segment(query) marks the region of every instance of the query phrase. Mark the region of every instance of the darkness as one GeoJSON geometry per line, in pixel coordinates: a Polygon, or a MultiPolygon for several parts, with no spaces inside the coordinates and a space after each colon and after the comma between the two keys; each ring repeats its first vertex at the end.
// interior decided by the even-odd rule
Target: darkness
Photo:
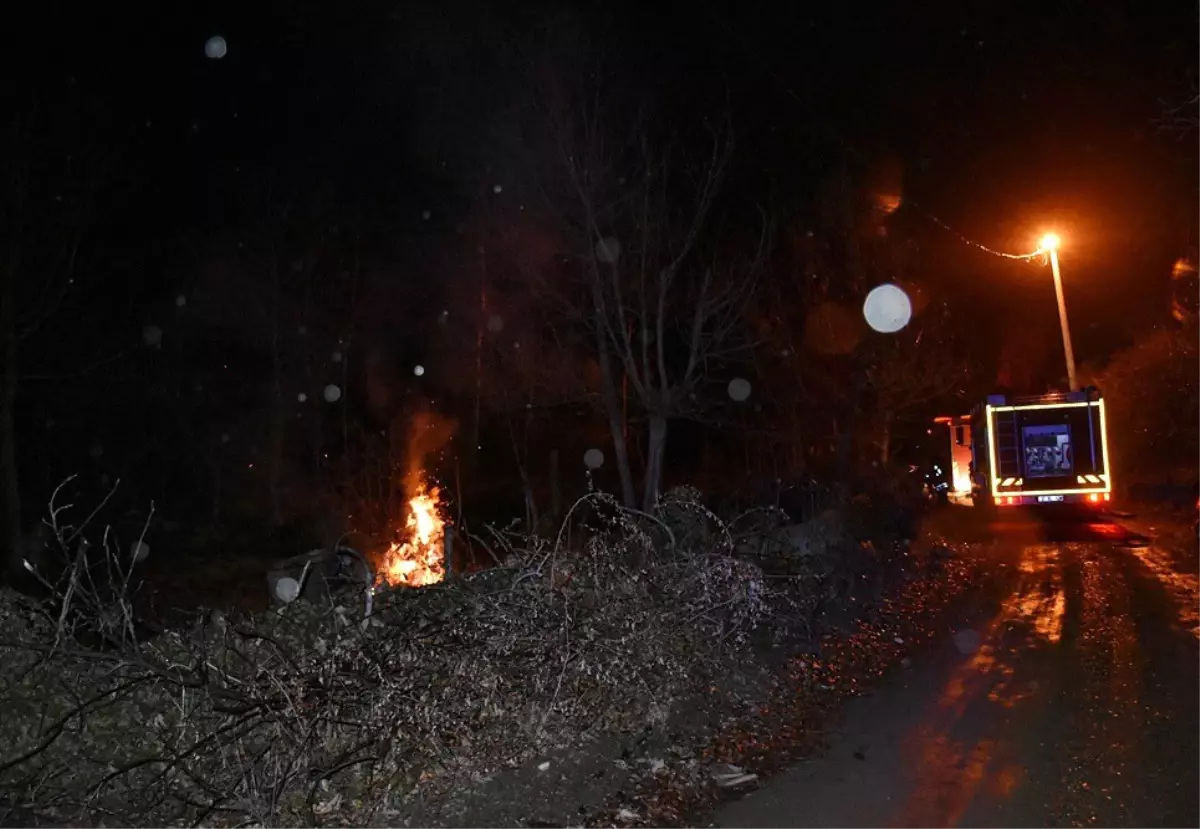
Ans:
{"type": "MultiPolygon", "coordinates": [[[[1164,101],[1186,99],[1197,56],[1195,10],[1188,4],[1109,4],[1015,4],[997,10],[978,4],[936,4],[863,16],[857,8],[751,14],[738,4],[679,5],[670,13],[611,12],[613,35],[631,44],[650,44],[661,73],[685,64],[701,84],[718,75],[738,90],[741,130],[754,143],[778,135],[816,166],[857,158],[870,165],[891,156],[904,172],[904,196],[965,236],[1000,250],[1025,252],[1042,227],[1053,225],[1066,237],[1083,352],[1102,348],[1131,302],[1153,307],[1145,283],[1195,242],[1194,142],[1166,142],[1154,129],[1164,101]]],[[[404,9],[398,4],[259,4],[252,13],[237,4],[212,3],[176,16],[132,4],[117,12],[60,8],[76,23],[65,33],[53,11],[54,37],[38,38],[41,70],[28,94],[59,95],[70,76],[101,110],[102,140],[126,145],[122,174],[140,179],[137,195],[118,207],[143,237],[170,238],[197,228],[228,227],[231,191],[259,171],[272,170],[280,185],[299,190],[332,182],[336,189],[397,218],[426,206],[446,181],[421,139],[447,126],[426,124],[451,110],[460,127],[505,80],[488,71],[486,49],[538,14],[510,15],[461,3],[404,9]],[[203,41],[214,32],[224,35],[231,47],[222,61],[204,58],[203,41]]],[[[929,270],[965,291],[1010,295],[1013,283],[1034,288],[1027,269],[981,258],[950,236],[930,239],[929,270]]]]}
{"type": "MultiPolygon", "coordinates": [[[[330,237],[322,286],[335,301],[355,267],[369,273],[365,348],[352,370],[368,376],[378,364],[388,379],[372,393],[411,407],[440,394],[408,368],[433,357],[436,326],[428,305],[473,291],[464,263],[488,182],[503,180],[514,203],[537,195],[498,159],[493,130],[507,107],[524,96],[517,43],[544,24],[555,4],[245,3],[47,6],[38,26],[21,33],[11,114],[52,113],[38,140],[40,167],[76,152],[105,157],[108,166],[80,250],[77,282],[52,322],[23,350],[17,427],[32,434],[57,411],[110,389],[121,401],[88,404],[114,418],[162,390],[147,377],[183,376],[169,366],[149,375],[137,356],[142,325],[171,312],[175,295],[190,294],[236,250],[266,250],[266,205],[318,205],[310,224],[330,237]],[[229,52],[219,61],[205,57],[205,40],[224,36],[229,52]],[[56,125],[78,117],[74,133],[56,125]]],[[[639,84],[681,90],[678,116],[700,101],[731,101],[738,148],[729,187],[736,197],[765,204],[785,226],[780,237],[802,234],[829,179],[844,172],[864,190],[901,195],[889,230],[913,241],[915,278],[948,314],[948,336],[971,362],[961,401],[993,386],[1003,350],[1019,339],[1046,343],[1031,364],[1033,386],[1053,385],[1061,375],[1056,314],[1048,266],[984,252],[1027,253],[1046,228],[1059,232],[1076,350],[1081,365],[1098,366],[1154,329],[1170,326],[1171,265],[1197,248],[1196,141],[1159,125],[1167,101],[1183,103],[1195,94],[1197,19],[1194,3],[925,3],[869,12],[851,4],[769,11],[729,2],[678,3],[650,13],[633,4],[580,5],[580,16],[620,58],[631,94],[639,84]]],[[[235,346],[189,350],[189,365],[225,366],[235,346]]],[[[38,440],[20,441],[22,469],[41,466],[38,440]]],[[[669,457],[695,456],[688,426],[681,426],[669,457]]],[[[78,427],[62,446],[84,451],[93,439],[78,427]]],[[[372,398],[349,401],[374,415],[373,427],[387,420],[372,398]]],[[[442,389],[444,400],[469,393],[442,389]]]]}

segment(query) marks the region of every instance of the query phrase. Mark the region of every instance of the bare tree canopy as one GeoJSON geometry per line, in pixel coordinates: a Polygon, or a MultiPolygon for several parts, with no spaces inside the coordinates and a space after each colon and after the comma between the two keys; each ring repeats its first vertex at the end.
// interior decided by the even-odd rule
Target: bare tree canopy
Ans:
{"type": "Polygon", "coordinates": [[[697,410],[697,388],[709,373],[746,352],[750,344],[745,312],[769,250],[769,229],[763,216],[752,234],[722,187],[734,147],[734,130],[727,104],[717,117],[695,116],[657,90],[630,91],[614,56],[576,29],[569,39],[556,32],[557,48],[540,52],[530,63],[530,103],[514,119],[525,167],[535,178],[542,202],[564,236],[571,278],[541,286],[545,294],[557,298],[565,316],[588,328],[595,348],[626,504],[635,500],[616,387],[626,383],[646,420],[648,430],[642,505],[648,509],[658,497],[668,420],[697,410]]]}

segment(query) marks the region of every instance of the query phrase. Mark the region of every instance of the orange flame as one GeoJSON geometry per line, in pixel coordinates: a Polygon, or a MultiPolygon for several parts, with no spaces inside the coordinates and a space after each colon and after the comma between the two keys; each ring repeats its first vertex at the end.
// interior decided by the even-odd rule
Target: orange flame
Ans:
{"type": "Polygon", "coordinates": [[[392,587],[417,587],[435,583],[445,579],[444,552],[445,523],[440,514],[440,493],[437,487],[427,490],[422,483],[413,497],[409,500],[404,539],[393,542],[385,553],[379,571],[382,580],[392,587]]]}
{"type": "Polygon", "coordinates": [[[952,482],[954,495],[966,495],[971,493],[972,488],[972,484],[968,469],[961,464],[956,460],[952,462],[952,482]]]}

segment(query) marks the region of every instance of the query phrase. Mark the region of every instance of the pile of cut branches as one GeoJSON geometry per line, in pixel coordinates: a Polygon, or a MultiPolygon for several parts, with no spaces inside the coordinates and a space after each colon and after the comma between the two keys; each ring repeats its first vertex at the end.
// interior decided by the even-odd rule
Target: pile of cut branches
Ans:
{"type": "Polygon", "coordinates": [[[578,502],[555,539],[517,538],[494,530],[489,541],[504,566],[427,588],[378,593],[370,617],[363,618],[361,595],[351,593],[320,604],[300,601],[255,616],[215,610],[194,613],[189,625],[147,639],[135,635],[136,580],[129,555],[101,544],[83,553],[85,529],[62,526],[63,510],[52,505],[49,526],[65,562],[54,575],[36,572],[46,590],[37,600],[10,590],[0,595],[0,823],[7,808],[27,822],[242,825],[384,824],[404,821],[419,800],[428,817],[455,823],[453,808],[429,809],[455,790],[546,753],[612,734],[638,733],[663,727],[686,701],[722,682],[732,660],[745,659],[753,631],[802,635],[812,616],[817,576],[769,580],[756,565],[734,555],[739,539],[700,504],[695,491],[678,490],[665,497],[654,515],[631,512],[599,493],[578,502]],[[99,569],[86,563],[102,549],[99,569]]]}

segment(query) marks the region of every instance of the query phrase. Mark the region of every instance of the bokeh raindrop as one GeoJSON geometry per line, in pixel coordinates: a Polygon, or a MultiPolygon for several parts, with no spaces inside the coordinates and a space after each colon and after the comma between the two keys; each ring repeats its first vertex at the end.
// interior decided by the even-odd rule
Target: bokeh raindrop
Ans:
{"type": "Polygon", "coordinates": [[[899,286],[888,283],[876,287],[870,291],[864,303],[863,314],[869,326],[876,331],[882,333],[895,333],[903,329],[912,317],[912,304],[907,294],[899,286]]]}
{"type": "Polygon", "coordinates": [[[222,59],[227,53],[227,42],[222,36],[216,35],[209,38],[206,42],[204,47],[206,56],[211,59],[222,59]]]}
{"type": "Polygon", "coordinates": [[[752,389],[750,382],[743,378],[734,378],[729,382],[727,391],[731,399],[737,402],[743,402],[748,399],[751,393],[752,389]]]}
{"type": "Polygon", "coordinates": [[[150,555],[150,547],[144,540],[137,540],[131,546],[131,557],[136,562],[144,561],[150,555]]]}

